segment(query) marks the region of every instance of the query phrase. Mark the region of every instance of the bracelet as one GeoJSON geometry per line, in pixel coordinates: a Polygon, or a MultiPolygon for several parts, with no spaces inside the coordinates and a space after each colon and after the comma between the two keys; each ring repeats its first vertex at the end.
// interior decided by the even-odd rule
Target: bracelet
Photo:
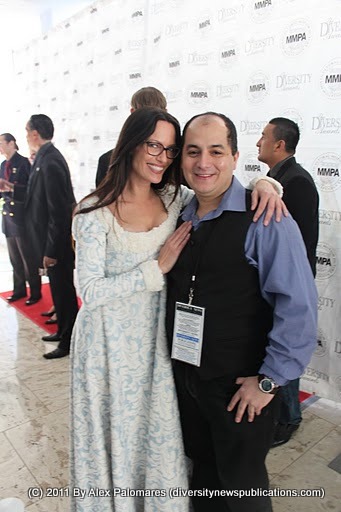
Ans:
{"type": "Polygon", "coordinates": [[[257,181],[263,180],[267,181],[272,184],[272,185],[276,190],[280,198],[282,198],[283,194],[283,188],[281,184],[276,180],[268,176],[259,176],[252,179],[249,185],[250,186],[254,189],[256,184],[259,182],[257,181]]]}

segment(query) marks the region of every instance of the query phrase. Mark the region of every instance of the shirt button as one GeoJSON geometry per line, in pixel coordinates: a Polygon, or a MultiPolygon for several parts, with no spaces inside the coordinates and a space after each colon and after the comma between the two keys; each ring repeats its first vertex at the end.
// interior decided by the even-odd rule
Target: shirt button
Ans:
{"type": "Polygon", "coordinates": [[[11,205],[13,206],[15,204],[14,201],[11,201],[10,204],[11,205]]]}
{"type": "Polygon", "coordinates": [[[9,214],[12,218],[14,215],[14,213],[10,212],[9,214]]]}

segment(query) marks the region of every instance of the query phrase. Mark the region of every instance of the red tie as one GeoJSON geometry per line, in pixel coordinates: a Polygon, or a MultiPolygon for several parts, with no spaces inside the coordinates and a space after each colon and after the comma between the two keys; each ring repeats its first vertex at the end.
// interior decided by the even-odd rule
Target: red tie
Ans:
{"type": "Polygon", "coordinates": [[[8,181],[10,177],[11,171],[11,166],[9,161],[6,161],[5,166],[4,175],[4,179],[8,181]]]}

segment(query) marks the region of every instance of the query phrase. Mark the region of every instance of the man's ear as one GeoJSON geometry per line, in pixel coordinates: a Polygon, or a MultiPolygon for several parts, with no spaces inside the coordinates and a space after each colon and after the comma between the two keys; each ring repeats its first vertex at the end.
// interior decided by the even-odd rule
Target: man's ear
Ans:
{"type": "Polygon", "coordinates": [[[239,158],[239,152],[238,150],[235,154],[234,156],[233,154],[234,164],[234,170],[236,169],[238,160],[239,158]]]}
{"type": "Polygon", "coordinates": [[[284,140],[279,140],[275,142],[275,149],[278,150],[285,152],[286,151],[285,142],[284,140]]]}
{"type": "Polygon", "coordinates": [[[130,108],[130,113],[132,114],[136,109],[133,107],[130,108]]]}

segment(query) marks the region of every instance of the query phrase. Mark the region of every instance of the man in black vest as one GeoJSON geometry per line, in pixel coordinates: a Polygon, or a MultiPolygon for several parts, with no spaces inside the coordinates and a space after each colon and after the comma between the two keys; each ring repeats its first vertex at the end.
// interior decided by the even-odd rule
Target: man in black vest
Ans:
{"type": "MultiPolygon", "coordinates": [[[[316,249],[318,241],[319,223],[319,216],[318,212],[319,198],[315,184],[311,175],[297,163],[294,156],[300,135],[298,125],[290,119],[279,117],[271,120],[265,127],[259,140],[256,145],[259,149],[258,159],[268,165],[270,169],[268,175],[282,184],[284,190],[283,199],[290,213],[299,226],[306,249],[310,265],[314,276],[316,275],[316,249]]],[[[273,446],[278,446],[287,442],[298,428],[302,420],[299,397],[299,379],[295,379],[282,387],[279,393],[281,400],[279,420],[275,433],[273,446]]]]}
{"type": "Polygon", "coordinates": [[[183,136],[182,166],[186,180],[196,195],[182,213],[178,222],[191,221],[194,227],[191,237],[168,276],[168,289],[166,322],[167,336],[171,346],[186,453],[194,461],[191,487],[195,512],[270,512],[272,508],[268,492],[268,477],[264,460],[272,443],[278,399],[276,393],[279,387],[302,374],[316,345],[317,335],[317,292],[298,227],[289,215],[279,223],[273,220],[266,228],[262,221],[253,222],[248,193],[233,175],[238,158],[236,129],[232,121],[221,114],[207,113],[193,117],[185,126],[183,136]]]}

